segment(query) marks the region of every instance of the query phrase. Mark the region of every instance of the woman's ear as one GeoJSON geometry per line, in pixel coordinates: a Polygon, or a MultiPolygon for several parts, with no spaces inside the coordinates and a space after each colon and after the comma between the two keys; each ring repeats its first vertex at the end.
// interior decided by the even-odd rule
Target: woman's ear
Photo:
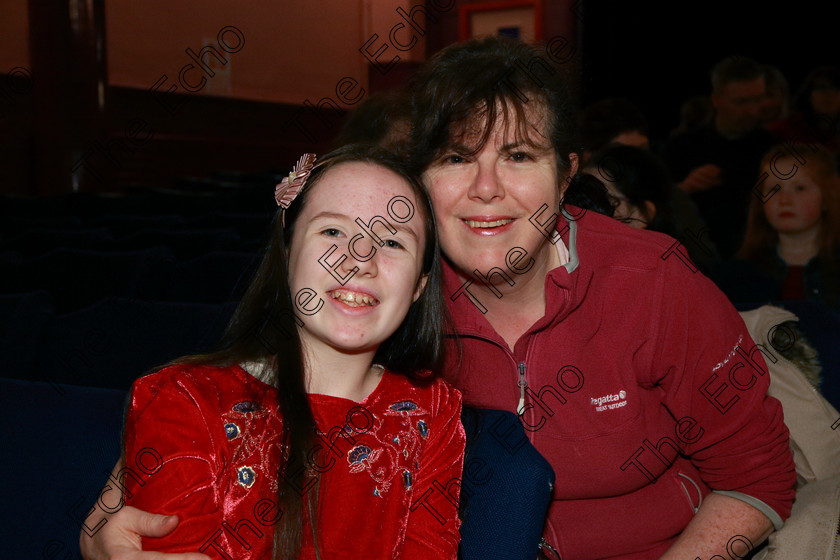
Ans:
{"type": "Polygon", "coordinates": [[[578,172],[579,166],[579,157],[577,153],[569,153],[569,167],[567,175],[560,186],[560,192],[561,196],[564,196],[566,191],[569,186],[572,179],[578,172]]]}
{"type": "Polygon", "coordinates": [[[428,275],[424,274],[419,278],[415,292],[413,298],[412,303],[417,301],[422,294],[425,288],[428,279],[428,275]]]}
{"type": "Polygon", "coordinates": [[[655,203],[649,200],[644,200],[644,211],[646,219],[648,223],[652,222],[655,217],[657,209],[655,203]]]}

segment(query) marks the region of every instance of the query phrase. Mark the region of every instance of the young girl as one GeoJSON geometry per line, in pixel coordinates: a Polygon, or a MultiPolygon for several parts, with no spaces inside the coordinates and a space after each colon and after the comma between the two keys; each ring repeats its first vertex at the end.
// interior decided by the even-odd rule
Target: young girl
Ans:
{"type": "Polygon", "coordinates": [[[143,549],[173,552],[199,551],[213,558],[455,558],[458,540],[457,506],[464,447],[460,393],[428,373],[437,370],[443,357],[441,267],[430,203],[420,184],[393,156],[375,148],[347,146],[331,153],[312,168],[313,155],[307,154],[275,193],[279,206],[266,256],[234,315],[217,353],[184,358],[134,383],[125,429],[126,466],[149,476],[127,477],[127,503],[142,509],[177,515],[182,519],[176,531],[161,539],[144,538],[143,549]],[[131,465],[134,457],[142,457],[144,465],[131,465]]]}
{"type": "Polygon", "coordinates": [[[722,287],[734,302],[761,303],[768,301],[811,299],[821,301],[840,311],[840,177],[835,162],[828,151],[815,145],[813,149],[800,144],[800,157],[795,159],[782,144],[767,152],[762,161],[759,188],[762,197],[753,196],[744,243],[736,256],[738,260],[722,271],[722,287]]]}

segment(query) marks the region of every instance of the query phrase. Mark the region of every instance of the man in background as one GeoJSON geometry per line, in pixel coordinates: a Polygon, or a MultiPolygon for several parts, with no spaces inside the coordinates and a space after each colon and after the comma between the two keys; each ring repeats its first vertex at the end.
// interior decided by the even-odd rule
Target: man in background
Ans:
{"type": "Polygon", "coordinates": [[[740,246],[745,225],[750,193],[758,175],[758,166],[762,156],[774,143],[774,137],[760,127],[760,108],[765,95],[765,80],[762,68],[755,60],[741,56],[734,56],[723,60],[714,66],[711,73],[712,92],[710,98],[716,113],[711,124],[673,137],[665,146],[662,154],[680,188],[692,198],[709,229],[709,234],[723,259],[733,256],[740,246]]]}

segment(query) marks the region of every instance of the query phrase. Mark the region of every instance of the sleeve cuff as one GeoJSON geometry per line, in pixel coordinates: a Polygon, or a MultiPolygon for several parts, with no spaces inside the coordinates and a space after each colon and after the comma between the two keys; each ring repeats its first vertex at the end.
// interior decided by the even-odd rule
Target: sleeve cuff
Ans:
{"type": "Polygon", "coordinates": [[[783,527],[784,523],[780,515],[771,507],[761,500],[749,495],[735,491],[729,491],[713,490],[714,493],[730,497],[745,502],[758,510],[766,516],[772,523],[776,531],[780,530],[783,527]]]}

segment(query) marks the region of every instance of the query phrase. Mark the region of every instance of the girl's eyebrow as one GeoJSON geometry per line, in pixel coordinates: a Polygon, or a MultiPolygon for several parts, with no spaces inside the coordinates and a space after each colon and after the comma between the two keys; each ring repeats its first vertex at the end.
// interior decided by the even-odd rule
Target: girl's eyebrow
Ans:
{"type": "Polygon", "coordinates": [[[349,216],[344,214],[332,212],[321,212],[312,217],[311,222],[319,219],[349,219],[349,216]]]}
{"type": "MultiPolygon", "coordinates": [[[[312,217],[309,223],[322,219],[351,220],[350,216],[341,213],[329,212],[321,212],[312,217]]],[[[419,241],[418,235],[410,228],[405,224],[384,218],[393,228],[410,236],[419,241]]]]}
{"type": "Polygon", "coordinates": [[[412,237],[417,241],[420,241],[416,233],[406,225],[398,222],[397,223],[389,222],[397,231],[402,232],[412,237]]]}

